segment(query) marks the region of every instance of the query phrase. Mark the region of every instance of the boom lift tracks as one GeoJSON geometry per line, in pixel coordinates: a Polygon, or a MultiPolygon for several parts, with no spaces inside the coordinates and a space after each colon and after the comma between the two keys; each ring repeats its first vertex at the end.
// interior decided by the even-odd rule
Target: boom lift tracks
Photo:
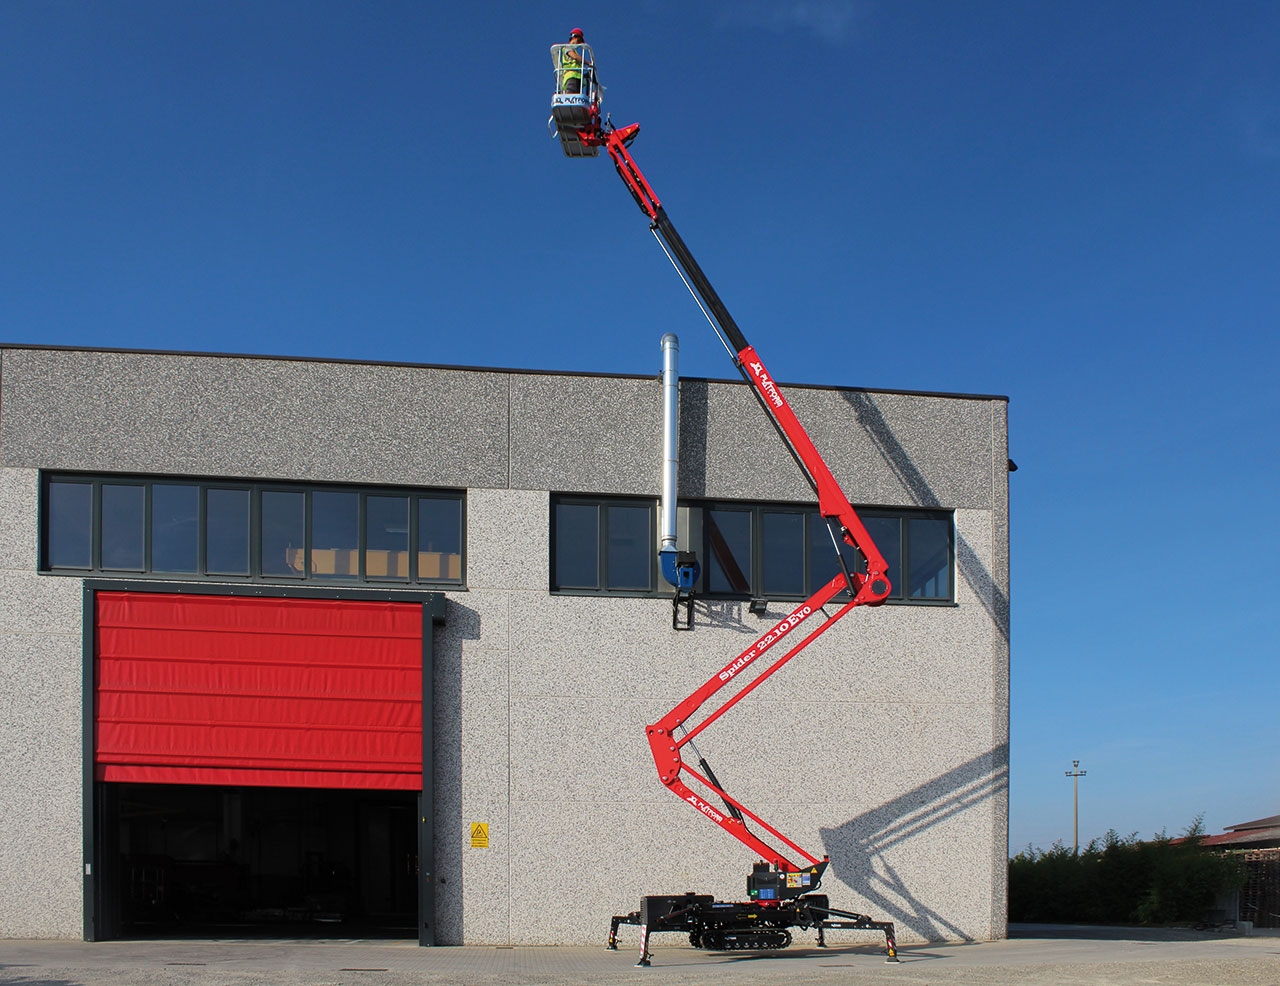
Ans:
{"type": "MultiPolygon", "coordinates": [[[[841,571],[657,722],[645,728],[660,780],[673,793],[751,849],[759,858],[747,879],[747,902],[718,902],[711,895],[642,896],[640,910],[613,917],[607,947],[616,950],[619,925],[640,926],[640,966],[650,965],[649,935],[660,932],[686,932],[692,945],[715,950],[784,948],[792,941],[791,927],[816,929],[818,946],[825,946],[826,929],[878,931],[884,933],[889,961],[898,961],[894,923],[831,907],[827,896],[817,892],[830,857],[810,854],[724,790],[712,770],[693,745],[693,739],[857,606],[881,604],[890,592],[887,563],[754,348],[748,342],[673,225],[659,199],[628,150],[640,130],[638,123],[618,129],[600,117],[600,94],[588,46],[578,44],[579,56],[593,68],[581,93],[565,93],[559,68],[549,125],[568,157],[595,157],[603,147],[673,263],[817,495],[819,512],[828,526],[841,571]],[[696,724],[690,721],[715,694],[748,676],[738,676],[768,653],[772,663],[696,724]],[[860,562],[851,566],[840,546],[853,548],[860,562]],[[697,759],[697,770],[681,756],[686,745],[697,759]],[[811,629],[804,623],[817,613],[825,618],[811,629]],[[707,796],[723,802],[724,810],[709,802],[707,796]],[[826,605],[838,607],[828,615],[826,605]]],[[[693,561],[687,552],[663,561],[664,576],[678,588],[689,583],[693,561]]],[[[560,44],[552,47],[553,65],[561,66],[560,44]]]]}

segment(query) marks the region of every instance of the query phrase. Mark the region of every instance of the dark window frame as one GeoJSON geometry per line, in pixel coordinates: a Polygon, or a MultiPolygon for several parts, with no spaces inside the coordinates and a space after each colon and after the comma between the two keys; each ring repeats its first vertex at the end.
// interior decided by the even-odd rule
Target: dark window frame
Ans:
{"type": "MultiPolygon", "coordinates": [[[[649,598],[669,596],[671,590],[657,571],[657,527],[660,509],[657,499],[578,494],[553,494],[551,499],[548,585],[553,594],[649,598]],[[607,545],[607,505],[650,505],[654,522],[654,545],[650,591],[613,588],[606,585],[607,545]],[[557,505],[572,504],[598,507],[597,552],[597,577],[595,587],[561,587],[556,582],[557,505]]],[[[834,554],[826,526],[813,504],[775,501],[713,500],[679,500],[679,507],[695,511],[719,510],[747,512],[750,516],[749,590],[744,592],[709,591],[709,532],[704,515],[691,525],[701,532],[695,546],[703,571],[695,591],[699,597],[718,600],[750,600],[803,601],[820,587],[814,575],[811,551],[816,541],[834,554]],[[801,551],[805,586],[802,593],[764,592],[765,567],[764,514],[803,514],[801,551]]],[[[867,506],[855,508],[862,519],[897,519],[902,569],[885,604],[895,605],[955,607],[956,603],[956,536],[954,510],[897,507],[867,506]],[[930,519],[946,521],[948,533],[948,594],[944,597],[913,597],[909,595],[911,553],[909,520],[930,519]]],[[[841,593],[835,600],[847,599],[847,593],[841,593]]]]}
{"type": "Polygon", "coordinates": [[[41,472],[38,514],[38,572],[48,575],[219,583],[279,585],[411,587],[428,586],[462,590],[466,589],[467,561],[466,538],[466,491],[454,489],[291,482],[285,481],[155,475],[54,472],[41,472]],[[318,576],[312,573],[312,494],[318,492],[343,492],[357,495],[357,573],[349,576],[318,576]],[[153,489],[158,486],[193,486],[196,490],[196,573],[157,571],[154,567],[154,534],[153,489]],[[105,569],[102,565],[102,486],[143,486],[143,570],[105,569]],[[303,493],[303,562],[301,575],[263,575],[262,570],[262,493],[303,493]],[[367,572],[366,502],[369,496],[405,497],[409,506],[407,578],[368,577],[367,572]],[[86,485],[91,488],[90,567],[52,566],[49,562],[51,536],[49,500],[51,483],[86,485]],[[209,573],[208,491],[212,490],[248,491],[248,575],[209,573]],[[447,500],[458,504],[459,577],[419,577],[419,504],[423,499],[447,500]]]}
{"type": "Polygon", "coordinates": [[[667,596],[666,585],[660,575],[657,550],[658,540],[659,506],[655,498],[614,496],[594,496],[575,494],[552,494],[550,504],[550,528],[548,584],[551,593],[556,595],[615,596],[649,598],[667,596]],[[608,586],[609,532],[608,509],[612,506],[645,508],[650,516],[651,549],[648,553],[650,589],[615,588],[608,586]],[[556,560],[556,546],[559,533],[557,507],[563,505],[597,506],[597,537],[596,586],[560,586],[557,581],[556,560]]]}
{"type": "MultiPolygon", "coordinates": [[[[751,516],[750,592],[712,592],[707,587],[708,532],[704,521],[702,525],[702,542],[696,548],[703,563],[703,573],[696,591],[703,598],[731,600],[758,599],[785,601],[803,601],[821,586],[814,578],[810,549],[816,539],[830,543],[825,523],[812,504],[758,501],[707,500],[703,501],[681,501],[680,506],[695,509],[748,511],[751,516]],[[799,512],[804,515],[802,538],[803,566],[805,587],[803,593],[764,592],[765,545],[764,540],[764,515],[799,512]]],[[[893,519],[898,521],[902,571],[885,603],[906,605],[955,606],[955,534],[954,511],[942,509],[875,507],[855,507],[861,519],[893,519]],[[911,597],[907,591],[911,563],[909,523],[913,519],[945,520],[948,525],[948,594],[944,597],[911,597]]],[[[847,599],[847,591],[835,598],[847,599]]],[[[834,561],[834,546],[830,549],[834,561]]]]}

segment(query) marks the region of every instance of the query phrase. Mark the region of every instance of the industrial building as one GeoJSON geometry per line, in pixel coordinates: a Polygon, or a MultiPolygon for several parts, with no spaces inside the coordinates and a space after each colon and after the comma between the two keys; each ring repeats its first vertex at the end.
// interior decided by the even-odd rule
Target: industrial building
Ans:
{"type": "MultiPolygon", "coordinates": [[[[0,938],[395,935],[431,944],[603,944],[611,916],[633,909],[642,894],[697,892],[736,898],[755,859],[660,784],[643,731],[835,573],[836,560],[804,479],[743,382],[684,377],[679,385],[679,545],[703,560],[689,630],[678,629],[656,559],[662,408],[656,340],[653,375],[624,376],[208,354],[0,345],[0,938]]],[[[716,773],[789,837],[832,858],[822,889],[835,905],[897,922],[899,941],[990,939],[1005,936],[1010,618],[1007,399],[995,396],[788,386],[786,395],[891,565],[892,598],[854,612],[698,738],[716,773]]]]}

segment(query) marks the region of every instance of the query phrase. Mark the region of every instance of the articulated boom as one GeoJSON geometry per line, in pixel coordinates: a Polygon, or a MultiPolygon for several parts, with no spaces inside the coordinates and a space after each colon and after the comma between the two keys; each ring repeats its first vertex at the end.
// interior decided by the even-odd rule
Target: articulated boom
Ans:
{"type": "MultiPolygon", "coordinates": [[[[856,606],[880,604],[891,592],[885,560],[754,348],[750,346],[671,222],[660,201],[627,149],[640,130],[637,123],[618,130],[600,121],[597,100],[584,122],[553,104],[553,121],[561,124],[561,143],[568,156],[593,156],[604,147],[663,248],[731,354],[739,370],[817,495],[819,512],[828,526],[841,571],[668,713],[645,730],[662,784],[760,856],[747,880],[749,902],[718,902],[710,895],[643,896],[639,910],[612,918],[608,947],[615,950],[620,925],[640,926],[640,966],[650,965],[649,935],[660,932],[686,933],[692,946],[716,949],[781,949],[792,941],[791,927],[815,929],[820,948],[827,930],[882,931],[889,961],[897,961],[894,923],[831,907],[827,896],[816,892],[829,862],[806,851],[727,793],[692,742],[696,738],[856,606]],[[730,697],[693,723],[705,704],[725,688],[730,697]],[[857,551],[861,562],[851,569],[841,549],[841,541],[857,551]],[[697,759],[697,770],[686,763],[682,752],[687,745],[697,759]],[[822,622],[805,623],[820,613],[822,622]],[[708,798],[723,802],[723,811],[708,798]]],[[[676,598],[685,585],[677,559],[676,598]]],[[[683,570],[693,579],[697,564],[683,570]]]]}
{"type": "Polygon", "coordinates": [[[685,764],[681,750],[825,631],[859,602],[854,598],[806,633],[800,627],[847,586],[843,573],[832,579],[660,720],[645,729],[660,778],[679,798],[686,801],[781,872],[810,872],[815,889],[827,864],[802,848],[724,791],[704,760],[699,762],[706,776],[685,764]],[[799,640],[745,686],[692,728],[687,726],[690,717],[716,693],[729,685],[775,645],[794,634],[804,634],[799,640]],[[726,804],[728,813],[719,810],[686,782],[683,775],[726,804]],[[747,827],[747,818],[777,842],[770,844],[747,827]]]}
{"type": "Polygon", "coordinates": [[[815,884],[828,863],[803,850],[724,791],[706,763],[699,758],[700,774],[684,762],[681,749],[856,606],[880,604],[890,594],[887,563],[753,346],[746,340],[666,214],[659,199],[627,148],[639,133],[639,123],[615,130],[606,124],[577,132],[585,146],[603,146],[638,205],[651,221],[651,228],[699,301],[702,309],[735,356],[735,363],[818,496],[818,510],[830,528],[842,571],[646,731],[659,776],[668,788],[783,873],[811,873],[815,884]],[[796,644],[691,729],[688,722],[702,705],[783,639],[801,635],[796,644]],[[865,563],[865,573],[848,568],[836,539],[856,549],[865,563]],[[824,607],[846,588],[850,598],[828,616],[824,607]],[[824,620],[812,629],[801,631],[802,623],[819,613],[824,620]],[[747,819],[774,839],[773,845],[747,828],[747,819]],[[727,811],[721,811],[699,792],[705,792],[723,802],[727,811]]]}

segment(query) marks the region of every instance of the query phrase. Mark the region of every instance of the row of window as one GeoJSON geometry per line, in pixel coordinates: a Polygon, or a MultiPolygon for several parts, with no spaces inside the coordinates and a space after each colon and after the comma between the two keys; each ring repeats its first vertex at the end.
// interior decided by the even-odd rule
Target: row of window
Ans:
{"type": "MultiPolygon", "coordinates": [[[[732,598],[805,599],[842,570],[829,529],[815,509],[796,506],[731,503],[685,504],[680,507],[681,542],[693,546],[703,567],[699,594],[732,598]]],[[[562,496],[553,500],[552,590],[565,592],[628,593],[667,590],[656,568],[657,506],[653,501],[562,496]]],[[[950,512],[865,509],[858,513],[888,564],[887,575],[894,586],[890,598],[906,602],[953,602],[954,525],[950,512]]],[[[850,569],[866,571],[858,553],[840,541],[840,548],[850,569]]]]}
{"type": "Polygon", "coordinates": [[[44,481],[41,568],[47,571],[254,579],[462,584],[463,497],[461,493],[225,482],[186,482],[147,479],[47,476],[44,481]]]}
{"type": "MultiPolygon", "coordinates": [[[[122,574],[160,577],[463,585],[464,497],[461,492],[48,474],[42,487],[41,568],[48,572],[122,574]]],[[[680,505],[681,542],[695,549],[703,566],[698,594],[722,598],[803,599],[841,571],[828,526],[810,506],[715,502],[680,505]]],[[[667,593],[656,555],[658,507],[652,499],[556,496],[552,504],[550,589],[557,592],[624,594],[667,593]]],[[[859,514],[887,563],[894,599],[909,602],[952,602],[954,547],[952,516],[948,512],[866,509],[859,514]]],[[[851,571],[863,565],[858,553],[839,542],[851,571]]]]}

